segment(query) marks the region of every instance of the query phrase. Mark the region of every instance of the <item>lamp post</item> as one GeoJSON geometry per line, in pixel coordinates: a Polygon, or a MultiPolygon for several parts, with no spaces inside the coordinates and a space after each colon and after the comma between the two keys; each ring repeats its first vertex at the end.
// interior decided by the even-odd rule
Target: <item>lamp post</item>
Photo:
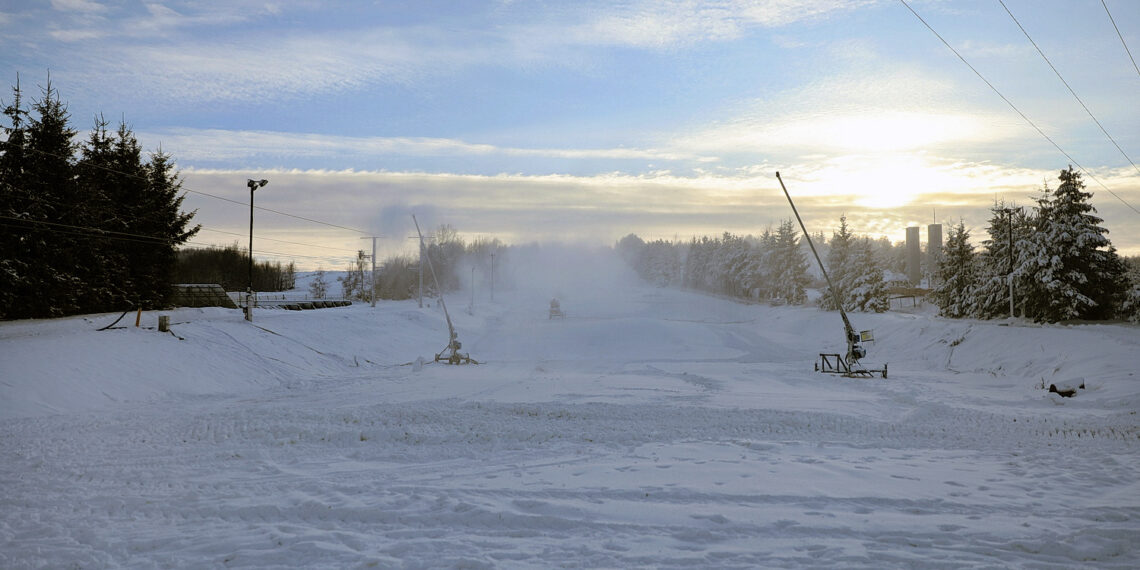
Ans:
{"type": "Polygon", "coordinates": [[[254,191],[258,188],[263,187],[269,182],[264,179],[258,180],[248,179],[247,184],[250,190],[250,229],[249,246],[248,283],[245,319],[252,322],[253,266],[253,258],[252,254],[253,240],[253,223],[254,201],[254,191]]]}

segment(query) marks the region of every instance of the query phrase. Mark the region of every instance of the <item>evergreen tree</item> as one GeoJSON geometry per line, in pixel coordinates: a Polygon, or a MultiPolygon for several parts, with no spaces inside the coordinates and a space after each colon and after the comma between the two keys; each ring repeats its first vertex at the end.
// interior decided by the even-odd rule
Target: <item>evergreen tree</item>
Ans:
{"type": "Polygon", "coordinates": [[[159,154],[148,167],[141,162],[141,151],[131,131],[123,124],[114,135],[108,133],[106,121],[97,116],[91,135],[82,146],[72,142],[77,132],[70,127],[67,107],[49,81],[29,113],[22,108],[22,94],[17,83],[14,102],[3,109],[11,126],[3,127],[8,139],[0,154],[0,218],[10,229],[0,240],[0,318],[49,317],[122,308],[128,300],[138,300],[149,306],[160,306],[168,296],[176,245],[182,244],[198,230],[185,228],[192,215],[178,212],[182,199],[177,195],[180,185],[165,155],[159,154]]]}
{"type": "MultiPolygon", "coordinates": [[[[130,201],[135,204],[134,212],[128,211],[130,233],[154,237],[152,241],[138,242],[129,253],[131,275],[137,297],[143,306],[154,307],[164,306],[169,298],[177,259],[177,248],[198,233],[200,225],[189,226],[197,211],[183,212],[181,208],[186,195],[182,191],[182,181],[169,155],[159,149],[143,167],[146,183],[141,188],[142,195],[130,201]]],[[[118,140],[125,148],[122,152],[134,154],[138,148],[133,136],[121,126],[118,140]]],[[[274,284],[269,283],[261,285],[260,290],[271,290],[274,284]]],[[[279,283],[278,288],[287,284],[279,283]]],[[[290,281],[292,272],[290,265],[290,281]]]]}
{"type": "Polygon", "coordinates": [[[5,251],[5,257],[19,260],[12,264],[21,267],[25,272],[16,278],[13,302],[4,313],[7,318],[23,318],[37,316],[60,316],[73,313],[79,308],[84,284],[76,269],[88,262],[85,228],[91,225],[84,207],[86,200],[76,179],[73,155],[75,130],[70,127],[67,108],[49,81],[42,89],[42,98],[34,102],[26,131],[26,139],[19,176],[9,180],[7,187],[15,189],[22,226],[22,251],[5,251]]]}
{"type": "Polygon", "coordinates": [[[681,263],[678,249],[672,243],[662,240],[655,240],[644,245],[635,261],[635,269],[642,278],[655,285],[662,287],[678,283],[681,269],[681,263]]]}
{"type": "Polygon", "coordinates": [[[631,267],[635,267],[638,259],[645,244],[643,240],[635,234],[631,233],[619,240],[615,246],[615,250],[631,267]]]}
{"type": "Polygon", "coordinates": [[[791,220],[783,220],[772,238],[773,247],[769,265],[772,285],[771,296],[791,304],[803,304],[807,300],[806,289],[810,281],[807,271],[808,265],[795,229],[791,220]]]}
{"type": "Polygon", "coordinates": [[[101,116],[97,116],[89,138],[81,148],[81,156],[76,165],[78,183],[86,189],[87,202],[84,206],[91,215],[90,226],[93,231],[87,242],[91,247],[90,262],[84,266],[85,295],[79,311],[90,312],[127,308],[135,303],[134,287],[128,276],[130,261],[127,255],[133,241],[140,238],[131,235],[123,210],[131,207],[132,189],[141,187],[144,183],[138,152],[132,156],[124,156],[122,147],[107,130],[107,123],[101,116]]]}
{"type": "Polygon", "coordinates": [[[889,310],[889,298],[882,268],[875,257],[872,242],[866,238],[853,240],[850,250],[848,270],[845,275],[846,282],[844,288],[846,295],[845,305],[852,310],[882,312],[889,310]]]}
{"type": "Polygon", "coordinates": [[[1016,270],[1029,252],[1028,240],[1034,230],[1030,219],[1022,209],[1009,208],[1002,202],[995,202],[987,231],[990,238],[982,242],[983,250],[978,256],[976,284],[973,297],[970,316],[988,319],[1009,317],[1009,275],[1012,270],[1016,295],[1024,295],[1027,290],[1025,281],[1016,270]]]}
{"type": "Polygon", "coordinates": [[[969,243],[969,232],[961,220],[958,225],[951,228],[936,270],[936,279],[939,285],[930,295],[934,303],[939,306],[941,316],[953,318],[964,318],[974,313],[974,298],[977,274],[974,246],[969,243]]]}
{"type": "Polygon", "coordinates": [[[26,255],[30,242],[30,230],[35,227],[28,222],[38,214],[25,187],[24,166],[26,162],[28,113],[24,106],[18,77],[13,90],[13,101],[3,107],[3,114],[8,122],[3,128],[6,140],[0,144],[0,229],[0,288],[0,319],[10,314],[21,292],[28,289],[27,282],[31,277],[33,260],[26,255]]]}
{"type": "Polygon", "coordinates": [[[840,227],[833,235],[829,243],[829,250],[827,254],[827,272],[831,285],[826,287],[820,300],[820,308],[826,310],[838,310],[836,299],[847,308],[848,302],[847,286],[851,280],[850,269],[854,236],[849,230],[845,215],[840,217],[840,227]],[[832,285],[836,289],[832,292],[832,285]]]}
{"type": "Polygon", "coordinates": [[[1085,191],[1080,174],[1070,167],[1059,174],[1061,184],[1051,197],[1047,190],[1038,201],[1034,234],[1027,242],[1027,254],[1017,272],[1027,278],[1026,304],[1028,316],[1039,322],[1053,322],[1070,319],[1095,319],[1112,317],[1124,298],[1126,290],[1125,267],[1106,236],[1107,230],[1099,225],[1103,220],[1095,215],[1096,210],[1089,202],[1093,194],[1085,191]]]}

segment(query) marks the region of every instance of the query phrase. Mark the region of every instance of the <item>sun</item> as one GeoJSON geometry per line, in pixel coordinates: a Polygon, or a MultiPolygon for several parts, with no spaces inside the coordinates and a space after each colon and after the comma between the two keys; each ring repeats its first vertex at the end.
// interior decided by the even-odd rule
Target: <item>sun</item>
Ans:
{"type": "Polygon", "coordinates": [[[865,155],[848,155],[831,159],[822,167],[805,177],[806,191],[812,195],[840,197],[850,200],[853,206],[870,209],[892,209],[910,205],[922,195],[942,192],[964,182],[946,171],[944,166],[936,164],[921,153],[890,152],[865,155]]]}

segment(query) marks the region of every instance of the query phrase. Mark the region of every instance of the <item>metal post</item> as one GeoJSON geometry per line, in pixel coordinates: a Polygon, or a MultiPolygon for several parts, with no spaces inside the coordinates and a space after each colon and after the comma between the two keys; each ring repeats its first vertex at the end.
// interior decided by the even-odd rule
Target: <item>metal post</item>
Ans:
{"type": "Polygon", "coordinates": [[[370,295],[371,299],[371,307],[376,307],[376,291],[377,287],[376,282],[376,241],[377,237],[373,236],[372,239],[372,257],[371,280],[371,291],[370,295]]]}
{"type": "Polygon", "coordinates": [[[423,276],[424,254],[424,244],[422,239],[420,240],[419,257],[419,275],[418,298],[419,308],[423,308],[423,276]]]}
{"type": "Polygon", "coordinates": [[[251,179],[248,184],[250,189],[250,218],[248,260],[248,284],[245,311],[245,320],[252,322],[252,313],[253,257],[252,253],[253,241],[254,194],[255,186],[251,179]]]}
{"type": "Polygon", "coordinates": [[[265,186],[269,181],[263,179],[256,181],[248,178],[247,185],[250,190],[250,229],[249,234],[248,285],[245,312],[245,320],[252,322],[253,268],[254,263],[252,254],[253,240],[254,193],[257,188],[265,186]]]}
{"type": "Polygon", "coordinates": [[[1009,304],[1010,318],[1013,319],[1015,315],[1014,293],[1013,268],[1014,266],[1012,226],[1012,214],[1014,210],[1010,208],[1006,208],[1001,211],[1007,214],[1008,236],[1008,258],[1009,262],[1008,266],[1007,279],[1009,290],[1009,304]]]}

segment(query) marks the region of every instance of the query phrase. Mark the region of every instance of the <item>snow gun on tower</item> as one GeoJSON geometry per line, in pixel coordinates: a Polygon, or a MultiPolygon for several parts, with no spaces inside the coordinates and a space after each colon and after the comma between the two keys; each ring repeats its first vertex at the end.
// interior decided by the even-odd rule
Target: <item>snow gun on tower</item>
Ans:
{"type": "Polygon", "coordinates": [[[872,377],[877,374],[886,379],[888,373],[886,364],[880,369],[869,369],[859,362],[868,353],[862,343],[866,341],[874,341],[871,331],[856,332],[851,323],[843,307],[842,299],[831,281],[806,228],[780,175],[777,171],[776,176],[786,196],[821,271],[826,281],[842,318],[847,348],[846,354],[842,355],[834,353],[819,353],[820,359],[815,365],[815,371],[838,374],[847,377],[872,377]]]}
{"type": "MultiPolygon", "coordinates": [[[[435,355],[435,361],[450,364],[479,364],[476,360],[471,358],[469,354],[459,352],[462,346],[447,310],[442,291],[432,265],[430,256],[423,256],[426,260],[439,297],[438,301],[444,312],[449,331],[449,340],[447,346],[440,352],[435,355]]],[[[414,214],[412,215],[419,239],[421,251],[425,250],[424,238],[414,214]]]]}

